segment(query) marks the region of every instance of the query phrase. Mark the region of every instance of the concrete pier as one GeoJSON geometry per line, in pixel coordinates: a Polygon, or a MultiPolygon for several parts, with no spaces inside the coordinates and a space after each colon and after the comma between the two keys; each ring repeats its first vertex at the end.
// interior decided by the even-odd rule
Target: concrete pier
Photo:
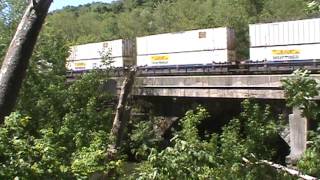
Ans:
{"type": "Polygon", "coordinates": [[[290,144],[291,152],[288,158],[289,158],[292,163],[294,163],[299,159],[301,158],[307,147],[307,119],[301,115],[302,111],[298,108],[293,108],[293,114],[289,115],[290,138],[290,144]]]}

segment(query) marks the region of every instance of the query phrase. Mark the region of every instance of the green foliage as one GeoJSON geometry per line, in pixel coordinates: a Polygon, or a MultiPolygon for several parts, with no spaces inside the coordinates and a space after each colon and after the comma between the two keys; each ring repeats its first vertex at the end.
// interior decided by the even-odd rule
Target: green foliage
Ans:
{"type": "Polygon", "coordinates": [[[147,159],[148,155],[149,155],[152,148],[157,148],[162,138],[157,135],[153,127],[153,121],[141,121],[139,122],[134,122],[133,127],[134,125],[132,132],[128,135],[129,137],[129,147],[132,154],[134,154],[136,160],[143,160],[147,159]]]}
{"type": "Polygon", "coordinates": [[[265,166],[243,166],[242,157],[249,157],[253,154],[259,159],[265,159],[274,161],[279,163],[276,156],[277,148],[276,139],[278,138],[279,128],[279,124],[276,124],[275,119],[271,114],[269,107],[263,109],[257,105],[246,100],[242,103],[243,111],[238,118],[231,120],[227,126],[223,128],[223,132],[221,136],[221,156],[223,167],[221,170],[220,175],[226,174],[227,179],[233,179],[239,177],[242,179],[255,179],[262,178],[266,179],[274,177],[282,178],[283,174],[277,172],[265,166]]]}
{"type": "Polygon", "coordinates": [[[147,161],[142,164],[137,170],[137,176],[140,179],[207,179],[213,178],[218,179],[257,179],[261,178],[266,179],[290,179],[291,177],[276,171],[272,168],[256,164],[245,164],[241,158],[250,157],[254,153],[258,159],[265,159],[277,162],[276,156],[277,146],[274,142],[278,135],[279,129],[272,116],[268,107],[263,109],[257,105],[244,100],[243,105],[243,111],[239,117],[231,121],[228,125],[223,128],[223,132],[219,137],[216,133],[209,136],[209,140],[204,140],[199,137],[197,129],[197,125],[204,119],[208,117],[208,113],[204,109],[200,107],[195,111],[191,111],[187,112],[181,123],[182,130],[178,132],[176,136],[170,141],[174,144],[172,146],[160,151],[154,149],[149,156],[147,161]]]}
{"type": "Polygon", "coordinates": [[[10,178],[17,177],[25,179],[29,179],[45,177],[63,177],[60,168],[64,167],[62,163],[63,161],[62,153],[66,152],[65,148],[55,143],[55,135],[51,129],[45,130],[41,130],[42,136],[41,138],[37,138],[30,133],[30,126],[32,123],[32,119],[28,117],[24,117],[18,113],[12,113],[5,121],[5,125],[0,128],[0,139],[1,143],[0,150],[1,164],[0,177],[5,179],[10,178]]]}
{"type": "Polygon", "coordinates": [[[17,24],[22,16],[27,5],[27,2],[25,1],[6,0],[5,0],[1,0],[3,1],[0,1],[0,19],[8,26],[12,28],[14,28],[17,24]]]}
{"type": "MultiPolygon", "coordinates": [[[[287,104],[291,107],[300,107],[303,111],[303,115],[307,117],[310,122],[315,120],[319,120],[319,107],[317,103],[311,99],[319,95],[319,91],[320,89],[317,81],[310,76],[310,72],[305,70],[296,70],[292,75],[292,76],[282,81],[286,96],[287,100],[287,104]]],[[[320,131],[319,124],[316,131],[310,131],[310,142],[312,142],[307,149],[302,158],[298,161],[298,165],[299,169],[308,174],[313,176],[320,177],[320,165],[319,167],[320,161],[320,131]]]]}
{"type": "Polygon", "coordinates": [[[320,1],[318,0],[308,0],[307,3],[307,7],[305,9],[306,13],[310,14],[311,15],[318,15],[320,11],[320,1]]]}
{"type": "Polygon", "coordinates": [[[282,1],[274,0],[266,0],[262,11],[259,17],[261,21],[273,22],[275,21],[294,20],[303,18],[307,17],[306,10],[305,12],[305,7],[307,7],[307,4],[305,0],[280,0],[282,1]]]}
{"type": "Polygon", "coordinates": [[[217,136],[212,136],[210,142],[202,141],[199,136],[196,129],[196,125],[201,122],[204,118],[208,117],[207,113],[203,108],[199,107],[196,111],[190,111],[186,113],[186,116],[181,122],[183,129],[176,137],[171,140],[174,144],[173,147],[169,147],[159,153],[155,148],[148,157],[148,160],[139,167],[137,177],[139,179],[172,179],[176,178],[183,179],[203,179],[207,178],[212,177],[212,167],[217,166],[216,161],[216,156],[214,156],[216,150],[217,144],[217,136]],[[191,128],[191,130],[187,129],[183,128],[191,128]]]}
{"type": "MultiPolygon", "coordinates": [[[[30,179],[37,178],[51,177],[55,179],[75,177],[82,179],[89,176],[94,172],[107,172],[111,170],[116,173],[121,167],[122,160],[109,162],[106,158],[107,135],[110,130],[111,118],[111,112],[106,109],[101,111],[96,109],[104,106],[100,105],[106,101],[99,101],[97,97],[92,97],[84,92],[80,93],[79,84],[71,85],[70,90],[66,90],[68,96],[64,102],[62,101],[63,108],[71,112],[66,112],[62,119],[51,115],[52,119],[42,120],[41,124],[37,124],[37,119],[25,118],[18,114],[14,114],[6,120],[6,125],[1,130],[1,138],[0,156],[3,160],[1,166],[5,167],[0,174],[4,178],[18,177],[30,179]],[[87,100],[84,99],[81,103],[71,105],[69,101],[73,101],[80,96],[88,95],[87,100]],[[71,90],[78,89],[74,95],[71,90]]],[[[59,109],[48,107],[36,107],[30,107],[30,112],[39,111],[38,108],[47,109],[50,114],[56,114],[59,109]]],[[[62,99],[55,99],[60,101],[62,99]]]]}
{"type": "Polygon", "coordinates": [[[7,48],[9,45],[12,36],[13,36],[15,28],[16,28],[19,21],[23,14],[24,10],[26,6],[26,1],[5,0],[1,0],[0,3],[0,64],[1,64],[7,48]]]}
{"type": "Polygon", "coordinates": [[[319,92],[320,88],[316,80],[310,77],[310,72],[306,70],[301,70],[297,69],[292,75],[292,76],[286,79],[282,80],[282,85],[284,89],[285,92],[285,96],[287,100],[287,105],[290,107],[298,107],[302,109],[303,111],[303,115],[308,118],[316,118],[319,111],[318,106],[315,101],[310,100],[314,97],[319,95],[319,92]]]}
{"type": "Polygon", "coordinates": [[[73,154],[71,168],[72,173],[75,174],[76,179],[87,179],[89,175],[90,176],[96,173],[99,173],[106,174],[111,171],[116,172],[118,176],[122,169],[122,160],[110,161],[112,162],[109,161],[106,155],[107,143],[105,142],[108,137],[105,135],[107,135],[104,131],[100,131],[100,132],[95,133],[93,138],[91,142],[89,143],[89,147],[83,147],[79,149],[73,154]]]}
{"type": "Polygon", "coordinates": [[[11,179],[15,177],[22,179],[71,179],[75,178],[86,179],[94,172],[106,173],[111,170],[115,176],[121,170],[122,159],[109,162],[106,158],[106,151],[108,143],[106,138],[109,133],[112,123],[112,108],[115,100],[103,89],[103,84],[108,77],[102,72],[93,72],[82,76],[76,81],[72,83],[68,83],[66,78],[65,59],[67,58],[69,49],[63,35],[51,34],[52,29],[48,28],[47,31],[41,34],[36,48],[33,54],[28,73],[19,96],[19,101],[16,110],[21,113],[13,113],[6,121],[6,125],[1,127],[0,140],[1,141],[0,150],[1,167],[0,174],[1,179],[11,179]]]}
{"type": "Polygon", "coordinates": [[[88,144],[90,145],[80,147],[74,150],[70,149],[70,144],[73,144],[52,129],[44,129],[40,130],[41,135],[37,138],[30,133],[28,129],[31,123],[31,119],[28,117],[23,117],[18,113],[14,113],[6,119],[5,126],[0,128],[0,140],[1,144],[0,149],[1,166],[0,175],[1,178],[7,178],[18,177],[23,179],[46,178],[58,179],[63,178],[70,178],[74,177],[78,179],[86,179],[91,175],[98,172],[103,173],[107,173],[110,171],[118,173],[121,172],[122,160],[118,160],[109,162],[106,155],[106,145],[107,134],[105,131],[93,132],[92,134],[92,139],[88,144]]]}
{"type": "Polygon", "coordinates": [[[317,132],[317,136],[312,139],[313,140],[315,144],[312,144],[306,151],[303,156],[298,162],[298,166],[300,170],[309,175],[311,175],[319,178],[320,176],[320,146],[319,142],[320,137],[319,132],[317,132]]]}
{"type": "Polygon", "coordinates": [[[23,83],[22,89],[19,95],[17,110],[24,114],[37,120],[37,123],[33,123],[34,129],[35,131],[41,129],[41,128],[54,127],[58,125],[56,120],[61,119],[66,111],[63,107],[62,102],[67,98],[66,93],[67,89],[65,83],[66,79],[65,75],[66,71],[65,66],[65,60],[68,55],[68,47],[65,40],[60,36],[53,36],[50,34],[46,34],[42,33],[39,38],[38,42],[30,62],[30,65],[27,71],[27,76],[23,83]],[[52,119],[51,123],[47,123],[49,119],[52,119]]]}
{"type": "Polygon", "coordinates": [[[5,119],[5,123],[0,129],[0,143],[1,141],[0,150],[0,160],[1,158],[0,164],[2,168],[0,170],[0,176],[3,180],[6,177],[10,177],[12,178],[21,176],[28,177],[32,177],[32,170],[30,164],[30,159],[33,158],[32,144],[34,140],[34,137],[30,136],[26,129],[30,123],[30,117],[23,117],[18,113],[13,113],[5,119]]]}
{"type": "Polygon", "coordinates": [[[104,32],[107,26],[108,25],[104,22],[110,19],[104,20],[104,16],[96,12],[79,12],[68,11],[64,12],[58,12],[53,15],[48,17],[47,22],[47,26],[54,29],[51,33],[59,36],[63,35],[64,39],[66,39],[69,43],[74,44],[78,44],[90,42],[96,42],[105,40],[106,37],[104,32]]]}
{"type": "MultiPolygon", "coordinates": [[[[60,102],[62,107],[38,106],[30,106],[29,110],[25,109],[25,113],[41,112],[47,110],[49,119],[42,117],[42,119],[33,119],[14,113],[6,120],[6,125],[1,128],[1,137],[0,158],[3,159],[1,166],[5,168],[1,171],[0,176],[4,178],[9,178],[16,177],[29,179],[40,178],[51,178],[55,179],[66,178],[73,178],[86,179],[95,172],[107,173],[109,171],[118,173],[122,166],[122,160],[113,161],[109,162],[107,158],[107,137],[112,123],[111,112],[110,108],[104,108],[103,105],[109,97],[102,94],[100,90],[90,88],[101,84],[95,74],[87,74],[83,78],[62,91],[66,94],[64,101],[59,98],[55,99],[48,94],[52,104],[60,102]],[[60,113],[63,117],[51,115],[60,113]]],[[[52,83],[48,88],[52,88],[52,83]]]]}
{"type": "Polygon", "coordinates": [[[34,177],[43,177],[41,178],[48,177],[56,178],[63,177],[68,177],[69,170],[66,159],[63,154],[68,153],[68,149],[59,142],[59,138],[60,138],[52,128],[46,129],[40,129],[41,136],[35,140],[32,146],[34,154],[36,158],[33,158],[32,167],[34,177]]]}
{"type": "Polygon", "coordinates": [[[194,1],[182,0],[177,1],[165,1],[157,5],[154,11],[152,22],[154,24],[156,33],[171,32],[183,31],[192,29],[196,29],[202,27],[212,26],[212,22],[208,22],[207,19],[212,13],[212,6],[213,6],[211,1],[198,0],[194,1]]]}
{"type": "Polygon", "coordinates": [[[201,123],[201,121],[209,117],[209,113],[202,107],[201,106],[197,108],[196,111],[187,111],[184,117],[181,121],[181,125],[182,129],[178,134],[178,136],[182,139],[192,143],[192,142],[196,142],[200,140],[199,138],[197,126],[201,123]]]}

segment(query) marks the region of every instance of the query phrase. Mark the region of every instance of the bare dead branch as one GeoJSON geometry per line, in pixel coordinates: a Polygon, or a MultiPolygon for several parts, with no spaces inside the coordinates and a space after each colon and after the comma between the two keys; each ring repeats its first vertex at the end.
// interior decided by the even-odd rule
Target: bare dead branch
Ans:
{"type": "Polygon", "coordinates": [[[131,111],[131,107],[128,107],[127,105],[129,94],[131,93],[134,82],[136,72],[136,68],[132,68],[129,72],[122,85],[118,103],[116,111],[116,113],[111,131],[111,136],[112,142],[109,146],[108,151],[108,156],[110,160],[114,159],[118,149],[119,148],[124,128],[130,116],[131,111]]]}
{"type": "Polygon", "coordinates": [[[316,180],[319,179],[312,176],[303,174],[303,173],[297,170],[289,168],[284,166],[270,161],[264,160],[257,160],[256,162],[252,162],[247,159],[248,158],[243,157],[242,159],[245,163],[249,164],[253,164],[257,165],[262,164],[267,165],[275,169],[285,172],[294,176],[296,176],[305,180],[316,180]]]}

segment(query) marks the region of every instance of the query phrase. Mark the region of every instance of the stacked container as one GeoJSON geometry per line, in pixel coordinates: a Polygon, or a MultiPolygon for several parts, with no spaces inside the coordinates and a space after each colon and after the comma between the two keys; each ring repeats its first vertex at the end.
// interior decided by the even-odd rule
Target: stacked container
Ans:
{"type": "Polygon", "coordinates": [[[249,25],[250,37],[250,60],[258,61],[262,60],[273,61],[303,60],[309,60],[320,59],[320,17],[315,19],[309,19],[303,20],[282,22],[261,24],[255,24],[249,25]]]}
{"type": "Polygon", "coordinates": [[[101,69],[109,67],[123,67],[123,66],[135,64],[135,47],[134,43],[130,40],[125,40],[119,39],[121,40],[116,40],[103,42],[86,44],[74,46],[71,47],[70,51],[70,55],[67,60],[67,69],[74,71],[86,70],[97,69],[101,69]],[[105,60],[105,62],[102,61],[105,60]]]}
{"type": "Polygon", "coordinates": [[[224,63],[235,60],[235,35],[232,29],[223,27],[225,28],[202,29],[182,32],[162,34],[140,37],[137,38],[137,66],[159,66],[182,65],[208,64],[215,63],[224,63]]]}

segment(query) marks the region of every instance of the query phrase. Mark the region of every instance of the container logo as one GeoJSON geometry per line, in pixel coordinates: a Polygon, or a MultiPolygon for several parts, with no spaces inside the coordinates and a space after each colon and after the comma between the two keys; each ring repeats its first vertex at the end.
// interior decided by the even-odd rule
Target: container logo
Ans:
{"type": "Polygon", "coordinates": [[[167,55],[159,55],[155,56],[151,56],[152,65],[153,64],[168,64],[169,58],[169,56],[167,55]]]}
{"type": "Polygon", "coordinates": [[[273,60],[290,60],[299,59],[299,56],[301,52],[301,50],[297,49],[290,49],[288,50],[272,50],[273,60]]]}
{"type": "Polygon", "coordinates": [[[296,49],[291,49],[293,50],[272,50],[272,54],[275,55],[285,55],[296,54],[300,54],[300,50],[296,49]]]}
{"type": "Polygon", "coordinates": [[[85,69],[86,65],[85,63],[75,63],[75,69],[79,70],[84,69],[85,69]]]}

